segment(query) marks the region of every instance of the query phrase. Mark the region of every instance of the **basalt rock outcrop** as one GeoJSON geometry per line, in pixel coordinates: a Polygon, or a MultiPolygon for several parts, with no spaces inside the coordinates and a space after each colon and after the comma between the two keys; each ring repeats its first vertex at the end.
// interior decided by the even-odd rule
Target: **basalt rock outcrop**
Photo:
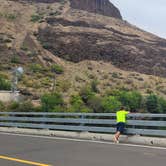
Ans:
{"type": "MultiPolygon", "coordinates": [[[[122,19],[122,17],[119,10],[108,0],[67,0],[70,2],[70,6],[75,9],[87,11],[89,12],[101,14],[107,16],[114,17],[120,19],[122,19]]],[[[51,3],[57,2],[64,3],[68,1],[66,0],[23,0],[25,1],[34,2],[51,3]]]]}

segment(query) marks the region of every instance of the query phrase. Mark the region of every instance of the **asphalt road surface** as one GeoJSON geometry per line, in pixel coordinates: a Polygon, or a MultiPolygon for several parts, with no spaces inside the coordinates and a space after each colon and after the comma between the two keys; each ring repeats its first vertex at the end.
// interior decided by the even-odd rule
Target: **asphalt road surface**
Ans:
{"type": "Polygon", "coordinates": [[[0,166],[30,166],[28,165],[47,166],[49,165],[54,166],[166,166],[166,148],[161,148],[135,145],[119,144],[114,144],[110,142],[88,141],[63,138],[49,137],[21,135],[14,134],[0,133],[0,166]]]}

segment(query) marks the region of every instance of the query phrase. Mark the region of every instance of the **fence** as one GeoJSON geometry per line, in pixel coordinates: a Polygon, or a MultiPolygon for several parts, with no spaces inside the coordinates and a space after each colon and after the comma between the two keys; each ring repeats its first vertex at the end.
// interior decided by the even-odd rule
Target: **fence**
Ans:
{"type": "MultiPolygon", "coordinates": [[[[0,112],[0,126],[13,127],[29,128],[42,129],[63,130],[70,131],[87,131],[91,132],[110,133],[114,133],[116,129],[116,122],[115,117],[117,116],[113,113],[53,113],[39,112],[41,113],[33,112],[0,112]]],[[[166,136],[166,114],[130,114],[129,116],[128,114],[128,119],[125,134],[137,134],[141,135],[160,136],[166,136]]]]}

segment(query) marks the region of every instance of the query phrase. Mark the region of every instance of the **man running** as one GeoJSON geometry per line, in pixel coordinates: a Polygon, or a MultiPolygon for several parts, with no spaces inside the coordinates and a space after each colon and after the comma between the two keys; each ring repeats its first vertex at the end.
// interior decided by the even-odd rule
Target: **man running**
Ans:
{"type": "Polygon", "coordinates": [[[114,142],[119,143],[119,138],[121,133],[122,134],[123,133],[125,129],[126,119],[126,115],[130,113],[131,112],[125,111],[124,107],[120,107],[122,108],[120,110],[116,112],[116,116],[117,128],[116,134],[114,136],[114,142]]]}

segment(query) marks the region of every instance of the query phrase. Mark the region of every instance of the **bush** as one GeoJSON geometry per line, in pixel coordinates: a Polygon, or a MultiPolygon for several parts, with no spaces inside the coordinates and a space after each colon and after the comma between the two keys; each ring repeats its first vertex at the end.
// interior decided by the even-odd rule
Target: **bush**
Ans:
{"type": "Polygon", "coordinates": [[[65,92],[67,92],[71,86],[71,84],[69,80],[59,80],[59,82],[58,80],[56,86],[59,88],[56,88],[60,91],[65,92]]]}
{"type": "Polygon", "coordinates": [[[43,20],[43,16],[36,14],[35,14],[31,16],[31,21],[35,23],[35,22],[39,22],[42,18],[43,20]]]}
{"type": "Polygon", "coordinates": [[[92,113],[93,111],[93,110],[87,107],[82,107],[84,108],[81,108],[80,112],[87,113],[92,113]]]}
{"type": "Polygon", "coordinates": [[[79,94],[81,97],[83,101],[83,102],[87,104],[88,100],[93,96],[95,95],[95,94],[89,86],[87,86],[83,87],[80,91],[79,94]]]}
{"type": "Polygon", "coordinates": [[[9,104],[7,110],[8,108],[8,111],[23,112],[30,112],[34,111],[34,107],[32,103],[31,102],[31,101],[16,102],[14,102],[16,101],[12,102],[9,104]]]}
{"type": "Polygon", "coordinates": [[[52,110],[49,111],[54,112],[66,112],[66,109],[63,107],[59,105],[55,106],[52,110]]]}
{"type": "Polygon", "coordinates": [[[11,90],[11,83],[7,80],[3,78],[0,77],[0,90],[11,90]]]}
{"type": "Polygon", "coordinates": [[[43,67],[39,64],[31,64],[30,66],[30,70],[35,73],[39,72],[39,73],[43,72],[43,67]]]}
{"type": "Polygon", "coordinates": [[[117,98],[122,104],[124,106],[128,109],[132,110],[136,110],[141,108],[142,104],[142,99],[143,99],[141,94],[139,92],[135,91],[129,91],[119,90],[115,90],[111,92],[111,95],[117,97],[117,98]]]}
{"type": "Polygon", "coordinates": [[[1,112],[6,111],[6,108],[4,103],[0,101],[0,110],[1,112]]]}
{"type": "Polygon", "coordinates": [[[97,88],[98,83],[99,83],[97,79],[94,79],[91,83],[91,88],[93,92],[98,93],[99,91],[98,86],[97,88]]]}
{"type": "Polygon", "coordinates": [[[159,111],[159,107],[158,98],[155,94],[151,94],[147,96],[146,101],[146,108],[148,112],[153,113],[158,113],[159,111]]]}
{"type": "Polygon", "coordinates": [[[87,102],[87,106],[93,110],[93,112],[97,113],[98,112],[99,113],[103,111],[102,106],[102,98],[97,96],[91,96],[88,100],[87,102]]]}
{"type": "Polygon", "coordinates": [[[102,102],[102,107],[104,112],[108,113],[111,112],[115,112],[120,109],[121,105],[122,105],[120,101],[118,101],[118,99],[116,97],[112,96],[107,96],[109,97],[105,97],[102,102]]]}
{"type": "Polygon", "coordinates": [[[45,94],[41,97],[42,109],[42,110],[46,112],[54,110],[55,107],[58,106],[63,106],[64,102],[62,96],[58,93],[54,93],[52,94],[45,94]]]}
{"type": "Polygon", "coordinates": [[[82,99],[79,95],[72,95],[70,99],[71,108],[70,106],[69,111],[72,112],[81,112],[81,110],[84,106],[84,103],[82,99]]]}
{"type": "Polygon", "coordinates": [[[114,78],[119,78],[119,77],[118,73],[114,72],[112,74],[113,79],[114,78]]]}
{"type": "Polygon", "coordinates": [[[55,74],[60,74],[64,73],[64,71],[63,67],[56,64],[55,64],[51,66],[51,71],[57,73],[55,74]]]}
{"type": "Polygon", "coordinates": [[[32,105],[31,101],[25,101],[20,103],[18,108],[17,111],[20,112],[33,112],[34,108],[33,103],[32,105]]]}
{"type": "Polygon", "coordinates": [[[13,56],[11,59],[11,63],[19,64],[20,62],[20,58],[17,56],[13,56]]]}
{"type": "Polygon", "coordinates": [[[3,17],[10,21],[14,20],[18,17],[16,15],[11,13],[6,13],[8,14],[3,14],[3,17]]]}

